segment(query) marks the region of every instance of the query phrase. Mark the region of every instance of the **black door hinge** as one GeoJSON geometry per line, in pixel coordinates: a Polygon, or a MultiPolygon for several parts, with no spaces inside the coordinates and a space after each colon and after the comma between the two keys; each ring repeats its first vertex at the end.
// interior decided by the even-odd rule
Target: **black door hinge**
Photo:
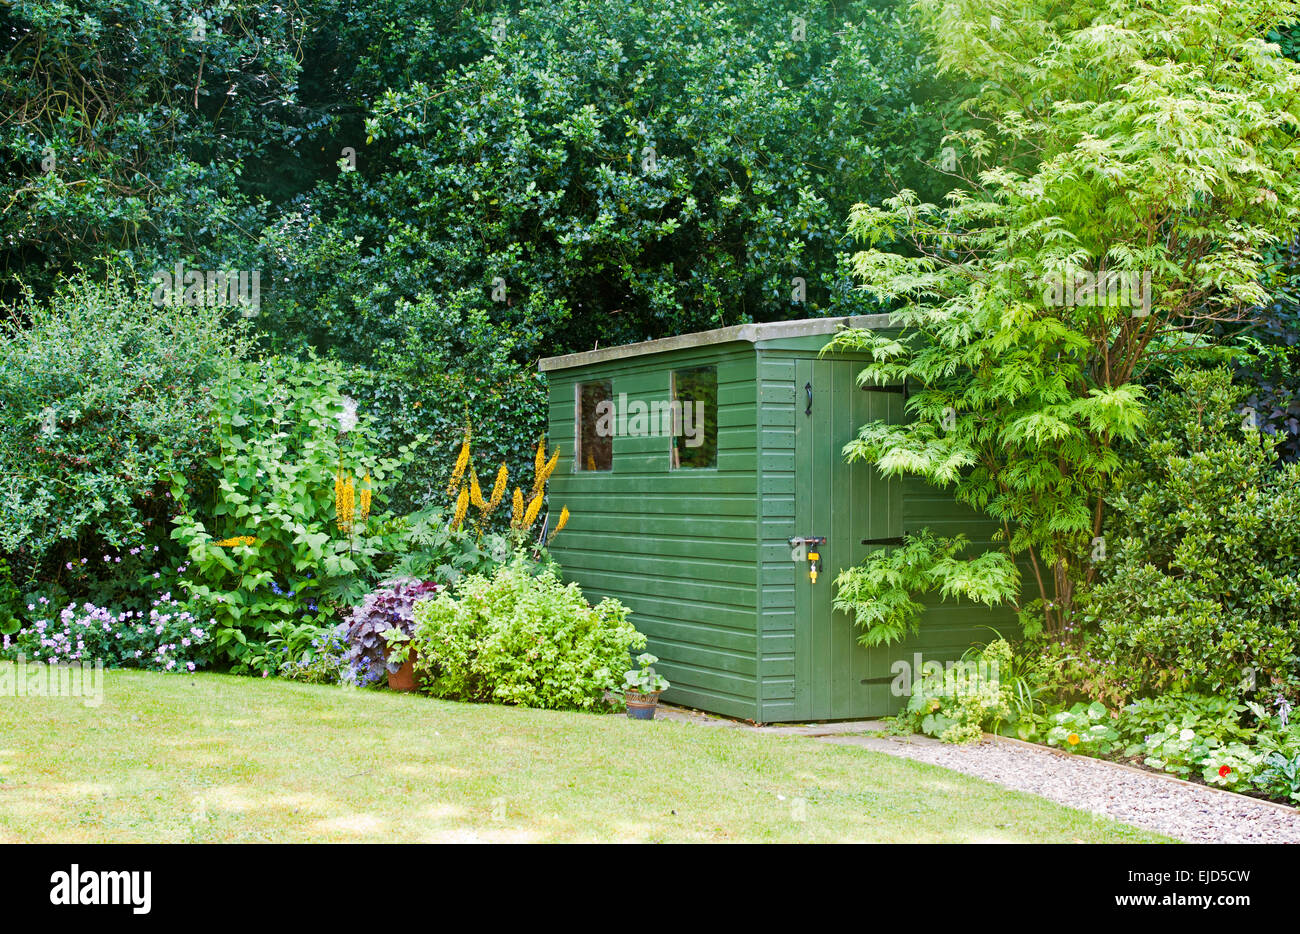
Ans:
{"type": "Polygon", "coordinates": [[[890,537],[867,539],[862,539],[861,544],[866,545],[903,545],[903,536],[896,536],[890,537]]]}
{"type": "Polygon", "coordinates": [[[901,384],[887,386],[873,385],[862,385],[861,387],[864,391],[900,394],[905,402],[909,399],[909,385],[905,378],[901,384]]]}

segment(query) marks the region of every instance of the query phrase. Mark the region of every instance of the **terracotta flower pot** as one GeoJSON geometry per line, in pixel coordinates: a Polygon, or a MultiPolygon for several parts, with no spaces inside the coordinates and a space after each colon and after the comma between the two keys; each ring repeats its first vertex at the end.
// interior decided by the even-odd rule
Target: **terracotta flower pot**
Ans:
{"type": "Polygon", "coordinates": [[[405,663],[395,672],[388,672],[388,685],[391,690],[405,692],[411,692],[416,690],[418,686],[417,680],[414,670],[414,665],[416,658],[416,654],[412,652],[405,663]]]}
{"type": "Polygon", "coordinates": [[[628,717],[633,719],[650,720],[654,719],[655,712],[661,692],[644,693],[628,690],[624,694],[628,717]]]}

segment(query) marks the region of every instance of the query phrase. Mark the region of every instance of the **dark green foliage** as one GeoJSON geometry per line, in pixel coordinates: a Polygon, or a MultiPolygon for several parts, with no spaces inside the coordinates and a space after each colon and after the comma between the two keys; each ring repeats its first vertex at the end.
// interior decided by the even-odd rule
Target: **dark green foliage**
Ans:
{"type": "Polygon", "coordinates": [[[1112,500],[1114,512],[1106,528],[1106,556],[1099,564],[1100,580],[1087,596],[1084,620],[1100,628],[1098,653],[1108,659],[1133,693],[1170,688],[1267,699],[1279,694],[1294,698],[1300,683],[1300,635],[1294,622],[1300,615],[1300,464],[1275,469],[1271,449],[1258,432],[1243,426],[1242,390],[1231,385],[1227,371],[1188,369],[1175,377],[1181,391],[1168,391],[1153,404],[1147,438],[1129,450],[1132,476],[1112,500]]]}
{"type": "Polygon", "coordinates": [[[99,258],[115,257],[147,272],[153,264],[202,255],[214,263],[238,265],[266,216],[249,197],[242,176],[266,171],[259,163],[270,141],[294,135],[293,125],[311,118],[294,104],[297,45],[309,25],[297,5],[238,0],[222,4],[223,14],[201,5],[157,0],[13,0],[0,10],[0,98],[0,219],[0,294],[13,293],[18,276],[43,292],[78,263],[92,269],[99,258]],[[201,36],[193,19],[197,12],[205,18],[201,36]]]}
{"type": "Polygon", "coordinates": [[[1244,402],[1255,415],[1256,422],[1272,443],[1280,459],[1289,462],[1300,460],[1300,308],[1300,244],[1299,240],[1274,251],[1274,273],[1269,284],[1270,302],[1254,311],[1252,324],[1246,328],[1220,328],[1217,335],[1226,347],[1237,351],[1233,367],[1235,380],[1248,389],[1244,402]]]}
{"type": "MultiPolygon", "coordinates": [[[[421,55],[372,101],[365,135],[336,141],[357,150],[357,170],[325,175],[309,199],[290,205],[267,235],[268,255],[280,286],[266,322],[278,340],[335,346],[350,359],[410,357],[427,370],[490,346],[518,359],[545,352],[636,340],[729,323],[863,310],[865,300],[848,289],[838,258],[845,214],[856,200],[877,200],[897,183],[934,187],[923,161],[936,157],[938,116],[919,104],[931,81],[924,48],[903,17],[860,3],[814,13],[793,2],[713,3],[685,0],[645,7],[617,2],[555,1],[534,6],[469,13],[449,27],[429,15],[415,17],[416,28],[450,28],[465,39],[457,70],[421,55]],[[795,276],[806,280],[807,302],[792,302],[795,276]],[[804,40],[791,38],[796,15],[808,16],[804,40]]],[[[365,58],[386,61],[392,53],[375,39],[365,58]]]]}

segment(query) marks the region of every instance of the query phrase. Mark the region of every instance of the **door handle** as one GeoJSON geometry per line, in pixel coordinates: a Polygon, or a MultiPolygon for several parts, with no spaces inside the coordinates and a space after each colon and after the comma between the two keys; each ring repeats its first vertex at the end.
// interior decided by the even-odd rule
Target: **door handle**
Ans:
{"type": "Polygon", "coordinates": [[[813,403],[813,388],[809,382],[804,386],[807,397],[807,401],[805,413],[807,416],[811,415],[813,403]]]}

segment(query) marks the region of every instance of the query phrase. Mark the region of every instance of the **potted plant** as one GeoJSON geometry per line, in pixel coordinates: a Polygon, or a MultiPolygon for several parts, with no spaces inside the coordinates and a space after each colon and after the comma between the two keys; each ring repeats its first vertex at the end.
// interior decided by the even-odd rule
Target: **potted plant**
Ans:
{"type": "Polygon", "coordinates": [[[624,695],[628,717],[633,719],[652,720],[654,716],[660,694],[670,686],[669,682],[652,667],[659,659],[655,656],[645,652],[636,659],[641,668],[628,670],[624,677],[625,684],[624,695]]]}
{"type": "Polygon", "coordinates": [[[410,692],[416,690],[417,684],[414,669],[415,654],[411,642],[411,636],[400,627],[396,626],[382,632],[382,636],[388,648],[387,677],[389,688],[396,691],[410,692]]]}
{"type": "Polygon", "coordinates": [[[348,645],[348,660],[360,685],[381,684],[387,675],[389,686],[397,690],[415,690],[415,683],[413,670],[416,656],[409,643],[413,632],[413,607],[418,600],[431,597],[441,588],[437,583],[415,580],[395,580],[368,595],[360,606],[354,608],[345,625],[345,638],[348,645]]]}

